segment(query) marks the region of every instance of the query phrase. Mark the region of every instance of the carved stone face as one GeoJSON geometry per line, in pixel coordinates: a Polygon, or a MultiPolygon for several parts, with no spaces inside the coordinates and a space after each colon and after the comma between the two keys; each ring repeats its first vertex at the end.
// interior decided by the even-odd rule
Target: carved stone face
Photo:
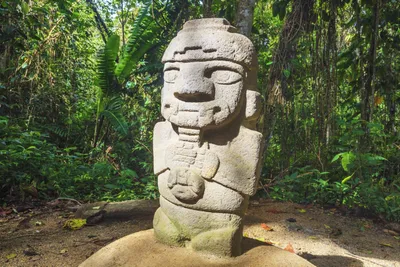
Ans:
{"type": "Polygon", "coordinates": [[[162,61],[164,65],[164,87],[162,91],[162,102],[161,113],[166,120],[180,127],[197,128],[197,129],[212,128],[232,121],[239,115],[242,108],[246,108],[246,118],[252,115],[253,111],[247,111],[247,99],[255,99],[254,94],[248,98],[246,91],[255,90],[255,84],[248,84],[248,81],[256,81],[257,60],[254,46],[248,38],[242,35],[224,19],[211,19],[187,21],[183,28],[171,42],[164,53],[162,61]]]}
{"type": "Polygon", "coordinates": [[[195,128],[202,128],[215,125],[219,125],[234,117],[238,112],[243,94],[243,88],[245,76],[245,70],[240,64],[222,60],[211,60],[209,61],[173,62],[167,62],[164,67],[164,86],[162,92],[162,104],[161,111],[164,118],[177,126],[195,128]]]}

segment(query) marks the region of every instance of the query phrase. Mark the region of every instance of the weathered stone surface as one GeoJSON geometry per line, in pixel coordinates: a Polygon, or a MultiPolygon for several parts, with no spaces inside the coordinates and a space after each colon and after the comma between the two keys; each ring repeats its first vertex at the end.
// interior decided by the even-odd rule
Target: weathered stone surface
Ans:
{"type": "Polygon", "coordinates": [[[256,192],[262,147],[262,135],[255,130],[261,108],[261,96],[256,90],[257,59],[254,47],[248,38],[239,34],[225,19],[202,19],[187,22],[177,36],[172,40],[163,57],[164,69],[164,86],[162,90],[161,112],[166,121],[157,123],[154,130],[154,171],[158,178],[160,194],[160,207],[154,217],[154,231],[157,239],[166,244],[190,247],[195,250],[208,252],[217,255],[236,256],[241,254],[242,227],[242,218],[247,208],[249,196],[256,192]]]}
{"type": "Polygon", "coordinates": [[[230,258],[223,257],[221,258],[201,253],[195,252],[191,249],[167,246],[158,242],[154,237],[153,230],[148,230],[132,234],[118,240],[101,249],[79,266],[82,267],[120,267],[124,266],[128,267],[161,267],[202,267],[206,266],[213,267],[223,267],[261,266],[276,267],[312,267],[314,265],[297,255],[273,246],[269,246],[264,243],[251,239],[245,239],[243,242],[243,248],[244,254],[238,257],[230,258]]]}

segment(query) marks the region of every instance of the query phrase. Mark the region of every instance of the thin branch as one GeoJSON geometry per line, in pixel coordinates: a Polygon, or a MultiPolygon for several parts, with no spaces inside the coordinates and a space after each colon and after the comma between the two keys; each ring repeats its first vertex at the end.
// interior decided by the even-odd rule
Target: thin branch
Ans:
{"type": "Polygon", "coordinates": [[[108,38],[110,36],[110,32],[107,27],[105,23],[97,9],[95,3],[91,0],[86,0],[86,1],[89,5],[95,14],[96,23],[99,30],[102,36],[104,42],[105,41],[106,43],[106,39],[104,35],[103,34],[103,30],[106,34],[108,38]]]}

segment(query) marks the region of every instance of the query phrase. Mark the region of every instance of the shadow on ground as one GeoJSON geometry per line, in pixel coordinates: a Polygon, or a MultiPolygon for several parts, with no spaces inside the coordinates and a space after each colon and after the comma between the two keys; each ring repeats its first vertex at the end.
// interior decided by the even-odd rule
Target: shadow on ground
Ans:
{"type": "Polygon", "coordinates": [[[341,256],[315,256],[315,258],[309,260],[311,263],[318,267],[328,267],[326,266],[333,267],[363,267],[364,265],[362,261],[353,258],[341,256]]]}
{"type": "Polygon", "coordinates": [[[267,243],[263,242],[250,238],[244,237],[242,241],[242,253],[246,253],[246,252],[250,251],[250,250],[260,246],[270,246],[267,243]]]}
{"type": "Polygon", "coordinates": [[[284,248],[290,245],[297,254],[308,260],[317,266],[338,266],[342,267],[365,266],[400,266],[400,241],[384,231],[384,225],[377,223],[370,219],[346,216],[342,215],[334,209],[327,210],[314,206],[307,207],[295,204],[270,201],[261,201],[249,207],[245,218],[244,235],[262,241],[267,241],[280,248],[284,248]]]}

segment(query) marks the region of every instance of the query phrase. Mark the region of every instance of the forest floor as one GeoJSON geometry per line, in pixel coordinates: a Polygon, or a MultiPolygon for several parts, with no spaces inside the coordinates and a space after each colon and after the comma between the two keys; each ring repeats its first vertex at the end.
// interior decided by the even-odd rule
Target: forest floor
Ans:
{"type": "MultiPolygon", "coordinates": [[[[335,267],[382,266],[400,266],[400,241],[396,232],[389,229],[384,223],[360,217],[344,216],[336,209],[327,210],[314,206],[303,206],[298,204],[267,201],[252,201],[245,219],[244,236],[256,239],[293,252],[305,258],[317,266],[335,267]]],[[[73,213],[60,209],[44,207],[18,213],[0,214],[0,266],[76,266],[102,247],[123,236],[152,227],[152,216],[140,217],[127,221],[105,221],[93,226],[86,226],[78,230],[72,231],[63,228],[65,221],[73,217],[73,213]]]]}

